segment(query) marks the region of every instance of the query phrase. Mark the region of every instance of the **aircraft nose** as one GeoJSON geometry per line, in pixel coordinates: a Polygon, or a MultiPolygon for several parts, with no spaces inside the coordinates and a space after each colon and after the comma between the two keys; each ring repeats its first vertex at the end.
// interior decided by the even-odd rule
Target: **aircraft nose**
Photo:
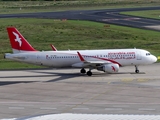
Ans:
{"type": "Polygon", "coordinates": [[[157,61],[157,57],[153,56],[152,55],[152,59],[153,63],[157,61]]]}

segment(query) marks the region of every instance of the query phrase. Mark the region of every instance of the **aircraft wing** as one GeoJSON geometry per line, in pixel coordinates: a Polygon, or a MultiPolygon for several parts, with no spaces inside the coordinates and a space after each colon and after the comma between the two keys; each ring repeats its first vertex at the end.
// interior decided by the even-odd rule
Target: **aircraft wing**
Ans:
{"type": "MultiPolygon", "coordinates": [[[[112,62],[108,61],[87,61],[87,63],[94,64],[108,64],[112,62]]],[[[84,63],[85,63],[85,62],[84,61],[84,63]]]]}
{"type": "Polygon", "coordinates": [[[71,66],[76,67],[86,67],[90,66],[95,67],[100,66],[104,64],[109,64],[113,62],[107,61],[101,61],[103,60],[95,61],[89,61],[84,59],[82,55],[78,52],[77,52],[79,57],[81,61],[80,63],[76,63],[71,66]]]}

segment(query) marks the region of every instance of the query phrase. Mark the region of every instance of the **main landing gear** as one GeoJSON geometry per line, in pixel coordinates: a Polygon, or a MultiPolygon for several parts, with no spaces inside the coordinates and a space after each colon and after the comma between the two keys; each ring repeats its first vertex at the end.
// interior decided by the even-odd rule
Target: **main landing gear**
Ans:
{"type": "Polygon", "coordinates": [[[86,70],[83,68],[79,71],[84,74],[85,72],[86,74],[86,70]]]}
{"type": "Polygon", "coordinates": [[[139,73],[138,66],[135,65],[135,73],[139,73]]]}
{"type": "Polygon", "coordinates": [[[92,76],[92,72],[89,70],[87,73],[88,76],[92,76]]]}
{"type": "MultiPolygon", "coordinates": [[[[85,74],[86,72],[86,70],[83,68],[79,71],[83,74],[85,74]]],[[[90,68],[88,72],[87,70],[87,74],[89,76],[92,76],[92,73],[90,68]]]]}

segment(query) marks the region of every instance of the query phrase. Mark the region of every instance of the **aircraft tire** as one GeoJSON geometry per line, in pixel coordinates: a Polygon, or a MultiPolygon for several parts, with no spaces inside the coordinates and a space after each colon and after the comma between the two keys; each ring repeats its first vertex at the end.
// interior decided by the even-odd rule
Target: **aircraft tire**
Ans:
{"type": "Polygon", "coordinates": [[[139,70],[135,70],[135,73],[139,73],[139,70]]]}
{"type": "Polygon", "coordinates": [[[79,71],[84,74],[85,72],[86,74],[86,70],[83,68],[79,71]]]}
{"type": "Polygon", "coordinates": [[[90,71],[88,71],[87,74],[88,76],[92,76],[92,72],[90,71]]]}

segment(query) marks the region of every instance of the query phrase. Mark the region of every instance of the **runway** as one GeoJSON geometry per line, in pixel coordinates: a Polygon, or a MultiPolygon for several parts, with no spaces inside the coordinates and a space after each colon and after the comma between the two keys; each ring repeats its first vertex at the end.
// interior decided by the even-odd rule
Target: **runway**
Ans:
{"type": "Polygon", "coordinates": [[[0,71],[0,119],[5,118],[18,118],[27,116],[31,116],[43,114],[58,113],[83,113],[87,114],[91,113],[96,114],[127,114],[152,115],[150,114],[158,115],[160,112],[160,93],[160,77],[159,73],[160,69],[160,63],[155,64],[146,66],[139,66],[140,73],[135,75],[133,66],[120,68],[120,72],[117,74],[108,74],[101,72],[93,71],[93,76],[90,77],[79,73],[79,69],[46,69],[24,70],[10,70],[0,71]]]}
{"type": "Polygon", "coordinates": [[[112,9],[94,10],[81,10],[71,11],[53,12],[48,12],[30,13],[12,14],[0,14],[0,18],[43,18],[56,19],[60,19],[79,20],[85,20],[99,22],[109,24],[113,24],[132,27],[138,28],[147,29],[153,30],[160,31],[160,20],[156,19],[152,19],[140,17],[135,16],[123,15],[119,13],[122,12],[132,11],[151,10],[160,10],[160,6],[156,7],[150,7],[132,8],[124,8],[112,9]]]}

